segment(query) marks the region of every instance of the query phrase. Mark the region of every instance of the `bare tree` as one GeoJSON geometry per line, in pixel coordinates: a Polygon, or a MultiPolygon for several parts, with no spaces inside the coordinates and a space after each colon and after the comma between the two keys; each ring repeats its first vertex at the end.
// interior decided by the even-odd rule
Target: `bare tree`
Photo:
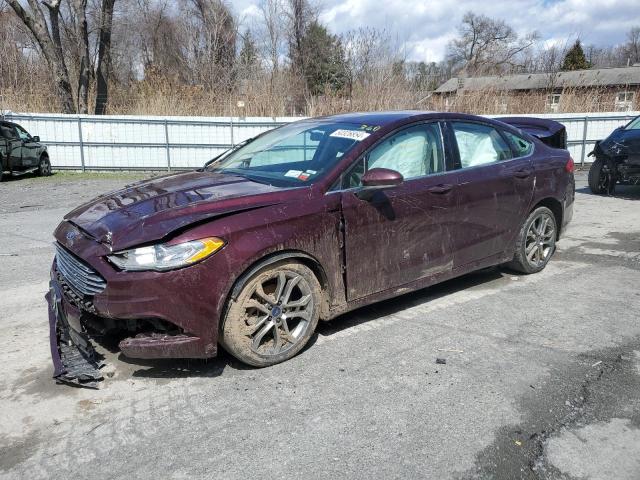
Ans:
{"type": "Polygon", "coordinates": [[[89,109],[88,101],[90,74],[89,35],[86,11],[87,7],[87,0],[72,0],[71,4],[75,17],[75,26],[78,51],[77,109],[78,113],[87,114],[89,109]]]}
{"type": "Polygon", "coordinates": [[[627,42],[625,46],[626,51],[628,56],[628,63],[633,64],[640,62],[640,27],[636,26],[636,27],[631,28],[627,35],[627,42]]]}
{"type": "Polygon", "coordinates": [[[228,80],[233,72],[236,54],[236,45],[238,34],[236,21],[229,6],[221,0],[190,0],[193,7],[193,14],[190,31],[195,73],[198,82],[213,87],[219,87],[222,83],[229,84],[228,80]]]}
{"type": "Polygon", "coordinates": [[[269,60],[272,71],[274,74],[278,72],[282,47],[282,39],[285,28],[283,22],[283,7],[282,0],[263,0],[260,6],[264,28],[264,50],[269,60]]]}
{"type": "Polygon", "coordinates": [[[483,15],[479,15],[468,11],[464,16],[459,29],[459,37],[451,42],[448,49],[448,57],[458,64],[463,71],[468,74],[498,73],[504,70],[511,70],[520,67],[519,56],[533,45],[538,37],[536,33],[529,34],[524,37],[519,37],[512,27],[501,20],[493,19],[483,15]]]}
{"type": "Polygon", "coordinates": [[[113,19],[115,0],[103,0],[102,3],[98,33],[98,52],[96,68],[96,89],[95,114],[100,115],[105,114],[108,101],[108,83],[111,67],[111,42],[113,19]]]}
{"type": "Polygon", "coordinates": [[[63,113],[75,113],[72,89],[62,47],[59,22],[60,18],[60,6],[61,0],[52,0],[48,2],[43,2],[49,13],[49,25],[47,22],[44,13],[37,0],[27,0],[29,8],[25,10],[18,0],[6,0],[17,15],[32,33],[46,60],[52,72],[57,95],[59,99],[63,113]]]}

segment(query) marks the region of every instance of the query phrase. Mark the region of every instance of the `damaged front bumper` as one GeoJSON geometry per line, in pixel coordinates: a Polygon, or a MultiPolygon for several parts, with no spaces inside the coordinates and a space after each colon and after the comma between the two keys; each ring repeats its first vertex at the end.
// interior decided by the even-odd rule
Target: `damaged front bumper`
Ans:
{"type": "Polygon", "coordinates": [[[64,299],[62,288],[56,280],[51,279],[49,291],[45,297],[48,302],[48,309],[50,329],[50,343],[54,372],[53,377],[58,383],[62,383],[89,388],[98,388],[98,383],[104,379],[100,370],[104,365],[102,358],[95,350],[87,336],[82,330],[81,320],[82,312],[64,299]]]}

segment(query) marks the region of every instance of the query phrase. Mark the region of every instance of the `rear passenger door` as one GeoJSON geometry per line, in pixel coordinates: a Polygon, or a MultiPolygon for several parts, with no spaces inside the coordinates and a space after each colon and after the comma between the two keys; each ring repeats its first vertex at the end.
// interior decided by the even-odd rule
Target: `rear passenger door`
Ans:
{"type": "Polygon", "coordinates": [[[476,122],[454,122],[447,123],[448,136],[457,153],[457,169],[458,173],[456,190],[457,206],[457,219],[453,229],[454,269],[471,270],[477,264],[492,257],[502,257],[507,250],[511,249],[515,236],[521,225],[532,197],[534,177],[529,153],[522,155],[515,153],[512,144],[503,131],[492,125],[476,122]]]}

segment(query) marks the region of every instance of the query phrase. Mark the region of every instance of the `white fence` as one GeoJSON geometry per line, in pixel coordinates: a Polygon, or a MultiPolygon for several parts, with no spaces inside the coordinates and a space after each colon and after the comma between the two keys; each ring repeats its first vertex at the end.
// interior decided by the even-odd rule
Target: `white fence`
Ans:
{"type": "MultiPolygon", "coordinates": [[[[54,169],[111,170],[164,170],[196,168],[230,147],[259,133],[301,118],[297,117],[272,118],[268,117],[234,118],[226,117],[161,117],[139,116],[103,116],[48,114],[21,114],[7,113],[5,119],[19,123],[33,135],[38,135],[48,147],[54,169]]],[[[640,112],[620,113],[554,114],[540,114],[535,117],[549,118],[563,123],[567,129],[569,149],[576,163],[584,163],[596,140],[604,138],[617,127],[626,123],[640,112]]]]}

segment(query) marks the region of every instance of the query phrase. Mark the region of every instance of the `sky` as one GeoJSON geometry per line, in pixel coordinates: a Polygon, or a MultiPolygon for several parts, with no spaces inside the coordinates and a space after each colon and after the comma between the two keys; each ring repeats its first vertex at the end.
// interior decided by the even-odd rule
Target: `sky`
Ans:
{"type": "MultiPolygon", "coordinates": [[[[536,30],[547,45],[564,44],[579,37],[583,43],[601,46],[619,44],[625,41],[626,32],[633,26],[640,26],[640,0],[456,0],[429,1],[418,0],[320,0],[320,18],[332,33],[340,34],[361,27],[372,27],[384,29],[402,45],[409,60],[430,62],[443,60],[447,44],[455,35],[464,13],[470,10],[494,18],[503,19],[521,35],[536,30]]],[[[259,13],[258,7],[260,0],[233,0],[233,7],[247,25],[251,24],[259,13]]]]}

